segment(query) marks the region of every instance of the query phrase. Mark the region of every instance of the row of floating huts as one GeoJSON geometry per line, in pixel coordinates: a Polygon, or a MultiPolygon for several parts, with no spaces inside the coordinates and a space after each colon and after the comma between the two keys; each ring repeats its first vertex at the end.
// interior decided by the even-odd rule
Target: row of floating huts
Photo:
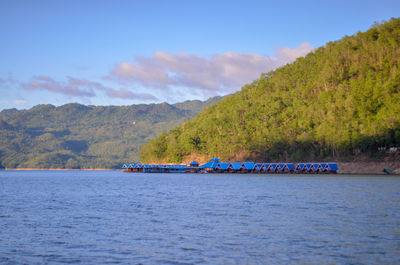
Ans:
{"type": "Polygon", "coordinates": [[[291,173],[314,174],[323,173],[327,174],[331,173],[335,174],[339,169],[337,163],[297,163],[296,165],[292,163],[265,163],[243,162],[221,162],[217,157],[202,165],[194,161],[187,165],[161,165],[134,163],[125,163],[122,168],[126,172],[160,173],[291,173]]]}

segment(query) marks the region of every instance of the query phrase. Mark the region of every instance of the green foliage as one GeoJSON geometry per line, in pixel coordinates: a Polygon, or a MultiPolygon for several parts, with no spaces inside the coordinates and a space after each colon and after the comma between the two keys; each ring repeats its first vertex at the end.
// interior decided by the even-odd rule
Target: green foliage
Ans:
{"type": "Polygon", "coordinates": [[[344,158],[362,152],[374,152],[380,147],[400,146],[400,19],[392,19],[384,24],[375,24],[370,30],[329,43],[290,64],[265,74],[250,84],[244,86],[241,91],[225,98],[217,104],[207,108],[192,120],[143,146],[141,153],[142,162],[171,159],[178,162],[195,154],[211,157],[217,156],[225,160],[244,159],[252,159],[261,161],[322,159],[328,157],[344,158]]]}
{"type": "Polygon", "coordinates": [[[138,153],[142,144],[157,137],[163,132],[171,129],[194,116],[205,107],[221,99],[217,97],[204,102],[198,101],[188,101],[172,105],[165,103],[160,104],[121,106],[86,106],[74,103],[57,107],[50,105],[38,105],[29,110],[19,110],[14,109],[0,111],[0,165],[9,168],[120,168],[123,161],[137,161],[139,157],[138,153]]]}

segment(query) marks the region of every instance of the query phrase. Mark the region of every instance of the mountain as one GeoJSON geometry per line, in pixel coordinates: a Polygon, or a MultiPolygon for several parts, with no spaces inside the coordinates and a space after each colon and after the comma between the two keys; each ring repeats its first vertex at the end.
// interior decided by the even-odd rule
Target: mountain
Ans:
{"type": "Polygon", "coordinates": [[[174,104],[173,106],[177,107],[177,108],[185,110],[189,110],[193,112],[193,113],[197,113],[201,112],[204,108],[204,106],[210,106],[218,102],[223,98],[219,96],[217,96],[215,97],[209,98],[209,99],[203,102],[199,100],[190,100],[183,102],[174,104]]]}
{"type": "Polygon", "coordinates": [[[9,109],[0,112],[0,165],[9,168],[120,168],[122,162],[139,160],[138,153],[142,144],[160,135],[163,131],[167,131],[193,117],[204,108],[220,100],[222,97],[215,97],[203,102],[198,100],[188,101],[171,105],[167,103],[145,105],[145,104],[125,106],[89,106],[73,103],[57,107],[50,105],[38,105],[28,110],[9,109]]]}
{"type": "Polygon", "coordinates": [[[380,157],[390,147],[400,147],[400,18],[393,19],[380,24],[376,23],[367,31],[344,37],[337,41],[330,42],[292,63],[265,74],[250,84],[245,85],[240,92],[231,95],[203,111],[194,118],[143,146],[140,153],[142,162],[187,162],[193,159],[204,161],[212,157],[218,157],[224,160],[287,161],[298,161],[318,159],[346,159],[362,153],[371,156],[380,157]]]}

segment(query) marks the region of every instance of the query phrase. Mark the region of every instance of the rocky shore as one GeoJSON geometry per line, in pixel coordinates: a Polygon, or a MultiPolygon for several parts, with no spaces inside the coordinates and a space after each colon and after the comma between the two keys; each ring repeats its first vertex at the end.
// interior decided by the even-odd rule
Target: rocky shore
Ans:
{"type": "Polygon", "coordinates": [[[370,162],[339,162],[337,163],[340,169],[339,172],[341,174],[386,174],[382,171],[386,168],[392,169],[392,174],[400,175],[400,161],[382,162],[374,162],[368,161],[370,162]]]}

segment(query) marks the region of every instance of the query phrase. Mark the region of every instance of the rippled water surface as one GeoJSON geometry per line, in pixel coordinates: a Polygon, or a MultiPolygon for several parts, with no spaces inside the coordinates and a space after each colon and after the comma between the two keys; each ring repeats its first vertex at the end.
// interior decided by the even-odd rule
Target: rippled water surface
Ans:
{"type": "Polygon", "coordinates": [[[281,264],[400,264],[400,178],[380,176],[313,176],[202,174],[154,174],[124,173],[116,171],[94,172],[66,171],[0,171],[0,264],[47,264],[70,263],[95,264],[281,264]]]}

